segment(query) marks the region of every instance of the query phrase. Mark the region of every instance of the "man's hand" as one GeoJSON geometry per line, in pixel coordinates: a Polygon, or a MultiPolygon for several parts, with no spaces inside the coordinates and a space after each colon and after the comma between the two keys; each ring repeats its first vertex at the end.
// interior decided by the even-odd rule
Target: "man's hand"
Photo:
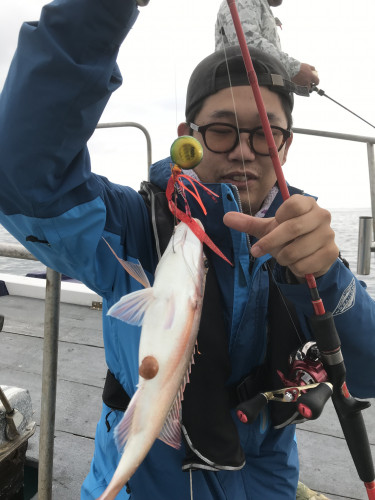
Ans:
{"type": "Polygon", "coordinates": [[[318,85],[320,80],[318,76],[318,72],[316,71],[315,67],[305,63],[301,63],[300,70],[291,80],[298,85],[305,86],[309,88],[313,85],[312,84],[318,85]]]}
{"type": "Polygon", "coordinates": [[[258,218],[235,212],[229,212],[224,217],[224,223],[231,228],[254,235],[258,240],[252,247],[251,252],[254,257],[260,257],[267,253],[271,254],[280,265],[288,267],[293,274],[300,280],[307,274],[313,274],[316,278],[326,273],[338,257],[339,251],[334,239],[335,235],[330,225],[332,215],[328,211],[319,207],[314,198],[300,195],[293,195],[282,204],[273,218],[258,218]]]}

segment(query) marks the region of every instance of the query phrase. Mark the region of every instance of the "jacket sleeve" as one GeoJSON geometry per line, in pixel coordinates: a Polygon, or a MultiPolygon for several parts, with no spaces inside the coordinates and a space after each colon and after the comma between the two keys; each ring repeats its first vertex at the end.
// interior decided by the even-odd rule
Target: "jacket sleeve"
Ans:
{"type": "MultiPolygon", "coordinates": [[[[275,21],[269,10],[265,11],[261,0],[237,0],[237,7],[239,16],[246,40],[248,45],[261,49],[280,60],[291,77],[295,76],[300,70],[300,62],[281,50],[281,46],[275,28],[275,21]]],[[[226,46],[238,45],[237,35],[232,20],[229,8],[225,0],[221,5],[218,14],[215,29],[215,44],[216,50],[222,49],[226,46]],[[220,33],[223,27],[225,33],[220,33]]]]}
{"type": "Polygon", "coordinates": [[[106,249],[101,237],[104,232],[109,239],[116,233],[114,245],[117,249],[121,239],[132,238],[127,247],[133,253],[145,245],[147,218],[143,204],[138,194],[130,189],[112,184],[90,171],[90,160],[86,144],[92,134],[112,92],[121,85],[121,76],[116,63],[119,47],[138,16],[135,0],[55,0],[43,8],[39,22],[24,23],[21,29],[18,44],[0,99],[0,174],[1,178],[0,221],[17,239],[45,264],[82,281],[102,295],[111,286],[115,274],[106,267],[106,249]],[[139,230],[135,236],[132,228],[119,229],[134,218],[138,216],[139,230]]]}
{"type": "MultiPolygon", "coordinates": [[[[348,387],[353,396],[361,398],[375,397],[375,302],[366,291],[366,285],[357,279],[349,269],[338,258],[337,261],[325,275],[317,279],[317,286],[326,310],[332,312],[336,328],[339,335],[346,368],[348,387]]],[[[313,314],[310,294],[306,284],[296,285],[287,285],[279,283],[280,289],[295,305],[302,325],[304,324],[308,333],[308,320],[313,314]]]]}

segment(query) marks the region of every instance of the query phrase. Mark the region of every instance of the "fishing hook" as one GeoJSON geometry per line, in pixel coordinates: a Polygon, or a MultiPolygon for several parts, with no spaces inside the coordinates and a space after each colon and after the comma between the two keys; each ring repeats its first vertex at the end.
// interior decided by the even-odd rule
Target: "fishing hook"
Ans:
{"type": "MultiPolygon", "coordinates": [[[[347,444],[360,479],[364,482],[369,500],[375,500],[375,472],[368,437],[361,410],[369,406],[369,403],[355,400],[348,391],[345,380],[346,372],[340,341],[334,322],[332,313],[325,311],[322,300],[319,295],[315,279],[311,273],[305,276],[310,292],[314,311],[314,315],[309,321],[326,370],[330,381],[333,385],[332,400],[342,428],[347,444]]],[[[236,32],[242,55],[247,73],[266,138],[270,154],[281,193],[284,201],[290,197],[286,182],[283,174],[275,143],[256,75],[237,9],[235,0],[227,0],[228,5],[236,32]]]]}

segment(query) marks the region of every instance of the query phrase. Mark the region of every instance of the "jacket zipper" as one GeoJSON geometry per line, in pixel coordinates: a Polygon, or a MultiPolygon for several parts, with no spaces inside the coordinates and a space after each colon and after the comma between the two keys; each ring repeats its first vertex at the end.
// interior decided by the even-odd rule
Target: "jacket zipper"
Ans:
{"type": "MultiPolygon", "coordinates": [[[[254,266],[255,260],[251,253],[251,247],[250,238],[248,234],[246,234],[246,238],[249,255],[249,272],[251,276],[251,274],[254,266]]],[[[235,186],[231,184],[236,201],[238,205],[239,209],[240,212],[243,213],[242,204],[240,199],[239,192],[237,186],[235,186]]]]}

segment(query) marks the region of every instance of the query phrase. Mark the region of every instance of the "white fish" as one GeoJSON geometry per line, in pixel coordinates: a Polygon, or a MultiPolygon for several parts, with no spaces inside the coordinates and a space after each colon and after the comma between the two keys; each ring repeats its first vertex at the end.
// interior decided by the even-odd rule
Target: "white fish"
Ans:
{"type": "MultiPolygon", "coordinates": [[[[180,410],[183,392],[189,376],[199,327],[207,269],[204,256],[202,243],[185,223],[180,222],[176,227],[173,235],[156,269],[154,286],[126,295],[109,310],[109,314],[132,324],[142,324],[142,328],[139,351],[140,374],[138,388],[115,432],[117,443],[121,447],[126,443],[123,454],[111,482],[98,500],[113,500],[142,462],[157,438],[178,449],[181,441],[180,410]]],[[[137,265],[131,269],[123,260],[123,265],[135,277],[134,271],[138,273],[137,265]]],[[[136,278],[147,286],[148,280],[144,274],[136,278]]]]}

